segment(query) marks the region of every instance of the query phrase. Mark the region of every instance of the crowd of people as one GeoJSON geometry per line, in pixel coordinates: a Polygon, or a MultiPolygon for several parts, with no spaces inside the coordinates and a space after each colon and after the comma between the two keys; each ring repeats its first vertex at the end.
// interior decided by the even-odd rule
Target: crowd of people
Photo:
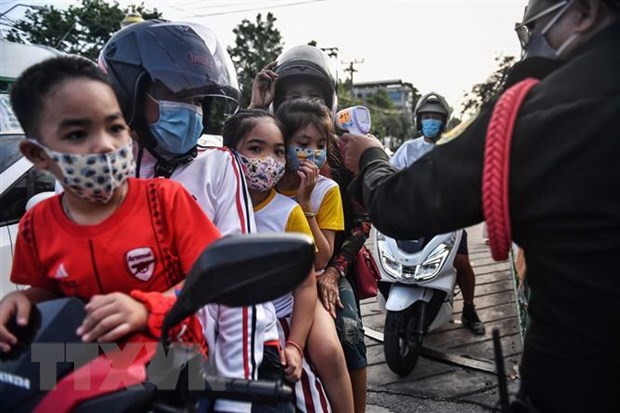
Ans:
{"type": "MultiPolygon", "coordinates": [[[[212,32],[202,25],[151,20],[132,24],[117,32],[102,49],[97,64],[78,57],[58,57],[32,66],[21,75],[11,90],[11,103],[27,138],[20,145],[21,152],[39,169],[53,174],[63,189],[26,212],[20,223],[11,280],[31,287],[8,294],[0,303],[0,351],[9,352],[18,342],[7,326],[11,320],[26,326],[33,304],[64,296],[74,296],[86,301],[86,317],[77,332],[84,342],[115,341],[137,332],[160,338],[162,321],[197,256],[214,240],[230,234],[289,232],[305,233],[314,240],[315,262],[305,281],[292,292],[271,302],[244,307],[210,304],[176,327],[176,340],[198,343],[208,356],[207,367],[214,374],[230,378],[284,380],[296,388],[293,402],[270,405],[217,399],[210,407],[216,412],[365,412],[367,361],[354,260],[369,234],[371,223],[387,235],[405,239],[459,229],[483,221],[482,176],[485,135],[495,102],[490,102],[454,140],[436,146],[450,119],[451,108],[440,94],[430,93],[419,100],[414,115],[419,137],[403,144],[390,160],[375,136],[337,135],[332,121],[338,107],[335,74],[329,57],[316,46],[293,46],[255,76],[248,109],[239,109],[241,94],[231,60],[212,32]],[[202,134],[222,126],[222,147],[203,147],[197,144],[202,134]]],[[[620,2],[616,0],[530,0],[523,23],[517,27],[525,54],[511,76],[542,79],[525,101],[517,122],[510,173],[510,215],[514,239],[524,252],[531,292],[529,309],[531,322],[524,346],[519,402],[531,411],[617,411],[615,370],[620,364],[613,332],[620,322],[613,306],[620,291],[613,258],[619,250],[620,203],[615,157],[620,141],[615,137],[620,115],[620,2]],[[542,56],[546,70],[539,74],[530,63],[542,56]]],[[[465,235],[454,263],[464,302],[462,321],[474,334],[486,334],[474,305],[475,276],[468,257],[465,235]]]]}

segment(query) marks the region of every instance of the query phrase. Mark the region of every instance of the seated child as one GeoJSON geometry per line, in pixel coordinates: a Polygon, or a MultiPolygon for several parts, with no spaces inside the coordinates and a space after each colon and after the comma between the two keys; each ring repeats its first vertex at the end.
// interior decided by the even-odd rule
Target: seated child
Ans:
{"type": "MultiPolygon", "coordinates": [[[[5,326],[15,316],[18,325],[26,325],[32,304],[64,296],[73,296],[86,300],[86,318],[76,332],[84,342],[117,340],[131,333],[142,332],[158,337],[163,316],[174,300],[172,289],[182,281],[201,252],[221,235],[181,185],[166,179],[146,180],[131,178],[134,168],[129,132],[116,97],[106,75],[87,59],[61,56],[38,64],[25,71],[14,84],[11,94],[13,108],[28,138],[20,143],[21,152],[39,169],[53,174],[65,189],[63,193],[43,201],[27,212],[20,222],[11,277],[12,282],[29,285],[29,289],[9,293],[0,303],[0,351],[8,352],[17,340],[5,326]],[[168,291],[172,297],[162,297],[168,291]]],[[[204,344],[201,325],[194,316],[187,320],[182,340],[204,344]]]]}
{"type": "MultiPolygon", "coordinates": [[[[240,160],[249,189],[254,209],[256,224],[259,232],[300,232],[313,236],[314,234],[301,206],[292,199],[275,191],[275,185],[285,173],[285,150],[284,139],[285,131],[280,122],[266,112],[258,110],[240,112],[226,122],[223,136],[225,145],[235,150],[240,160]]],[[[303,285],[297,288],[294,292],[274,301],[276,313],[281,325],[281,341],[284,347],[284,376],[290,383],[297,383],[295,388],[297,407],[302,411],[328,411],[329,408],[323,387],[317,377],[308,361],[304,360],[304,351],[308,337],[314,334],[317,340],[319,336],[332,348],[332,353],[315,353],[309,347],[308,355],[312,362],[316,362],[315,357],[328,356],[317,365],[338,367],[340,358],[344,369],[344,388],[335,388],[342,384],[333,381],[329,383],[335,391],[346,397],[348,380],[344,359],[338,340],[333,322],[322,324],[316,323],[317,300],[314,274],[311,274],[303,285]]],[[[330,399],[332,406],[342,407],[342,401],[330,399]]],[[[336,376],[324,370],[325,375],[330,379],[336,376]]],[[[277,374],[269,376],[258,377],[272,379],[277,378],[277,374]]],[[[303,189],[311,193],[312,189],[303,184],[303,189]]],[[[304,181],[309,185],[315,185],[310,179],[304,181]]],[[[323,377],[319,369],[319,377],[323,377]]]]}

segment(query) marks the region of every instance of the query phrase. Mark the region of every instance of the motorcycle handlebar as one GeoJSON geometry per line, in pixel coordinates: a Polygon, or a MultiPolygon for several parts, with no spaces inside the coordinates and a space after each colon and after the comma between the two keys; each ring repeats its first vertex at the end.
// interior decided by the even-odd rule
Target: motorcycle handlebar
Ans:
{"type": "Polygon", "coordinates": [[[293,400],[293,390],[287,385],[280,381],[250,380],[223,378],[210,376],[204,378],[206,388],[202,393],[210,398],[219,398],[232,400],[262,403],[274,403],[293,400]]]}

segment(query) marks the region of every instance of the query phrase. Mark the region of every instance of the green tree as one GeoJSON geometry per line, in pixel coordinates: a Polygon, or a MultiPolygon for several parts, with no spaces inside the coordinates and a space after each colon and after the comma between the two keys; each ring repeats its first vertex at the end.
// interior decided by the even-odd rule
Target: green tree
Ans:
{"type": "Polygon", "coordinates": [[[275,60],[282,51],[282,38],[280,32],[275,26],[276,17],[271,13],[267,13],[265,21],[259,12],[254,22],[245,19],[232,31],[236,36],[234,47],[229,47],[228,51],[236,68],[242,90],[242,103],[243,107],[248,107],[251,97],[251,89],[253,80],[258,72],[271,61],[275,60]]]}
{"type": "Polygon", "coordinates": [[[465,100],[462,105],[464,113],[474,114],[484,104],[497,96],[502,89],[508,74],[515,62],[515,56],[499,56],[494,59],[498,63],[498,68],[489,76],[485,82],[474,85],[471,91],[465,94],[465,100]]]}
{"type": "MultiPolygon", "coordinates": [[[[103,0],[82,0],[82,4],[78,6],[70,6],[63,10],[50,5],[41,11],[27,10],[24,18],[16,22],[6,36],[7,40],[20,43],[28,43],[45,45],[72,54],[76,54],[96,60],[100,50],[113,34],[120,29],[120,23],[128,12],[130,8],[120,9],[118,2],[110,3],[103,0]]],[[[141,14],[145,20],[157,18],[161,18],[161,13],[157,9],[147,10],[142,2],[140,5],[131,8],[141,14]]]]}

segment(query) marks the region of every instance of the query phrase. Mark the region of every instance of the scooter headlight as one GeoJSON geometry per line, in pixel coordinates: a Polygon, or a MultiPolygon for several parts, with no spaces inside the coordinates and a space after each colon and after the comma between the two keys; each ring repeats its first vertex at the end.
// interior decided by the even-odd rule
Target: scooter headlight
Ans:
{"type": "Polygon", "coordinates": [[[448,257],[454,246],[457,236],[454,232],[446,241],[438,245],[431,253],[422,264],[415,266],[403,266],[402,270],[404,278],[418,282],[428,281],[436,277],[444,266],[448,257]]]}
{"type": "Polygon", "coordinates": [[[446,244],[442,243],[433,251],[423,263],[415,267],[415,271],[413,276],[416,281],[427,281],[435,277],[443,267],[451,251],[451,247],[446,244]]]}
{"type": "Polygon", "coordinates": [[[385,238],[381,238],[377,236],[378,249],[380,258],[380,263],[383,269],[391,276],[397,279],[401,278],[402,265],[395,261],[391,255],[386,252],[385,243],[385,238]]]}
{"type": "Polygon", "coordinates": [[[386,240],[382,233],[377,233],[377,245],[379,253],[381,266],[391,277],[401,282],[416,282],[427,281],[437,276],[445,264],[447,259],[455,244],[457,237],[456,231],[446,240],[435,248],[422,264],[411,266],[402,265],[395,260],[388,252],[385,246],[386,240]]]}

